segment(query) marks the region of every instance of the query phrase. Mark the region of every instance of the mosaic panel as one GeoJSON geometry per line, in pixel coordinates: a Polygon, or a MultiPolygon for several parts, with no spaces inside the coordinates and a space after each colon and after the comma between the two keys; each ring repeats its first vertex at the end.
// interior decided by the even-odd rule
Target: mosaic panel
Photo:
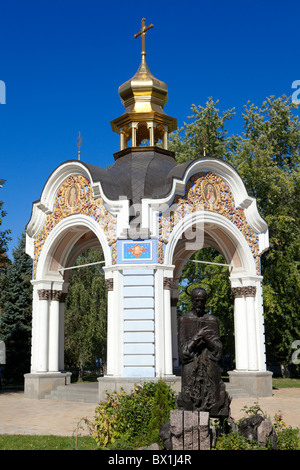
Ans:
{"type": "Polygon", "coordinates": [[[80,175],[72,176],[65,180],[57,192],[53,206],[53,212],[47,215],[45,223],[35,239],[34,246],[34,264],[33,275],[36,276],[37,265],[41,251],[48,236],[54,227],[62,220],[67,217],[77,214],[82,214],[91,217],[97,222],[103,230],[108,242],[112,250],[112,263],[115,264],[117,259],[116,246],[116,220],[105,208],[101,197],[94,200],[92,188],[88,179],[80,175]]]}
{"type": "Polygon", "coordinates": [[[162,213],[158,220],[159,233],[158,248],[158,263],[164,263],[164,252],[170,236],[176,224],[188,214],[198,211],[209,211],[217,213],[229,219],[242,233],[250,247],[255,260],[257,273],[260,273],[260,264],[258,244],[258,236],[248,223],[243,209],[236,209],[232,193],[228,185],[218,176],[211,172],[204,173],[200,172],[189,179],[184,196],[175,196],[171,210],[165,217],[162,213]]]}

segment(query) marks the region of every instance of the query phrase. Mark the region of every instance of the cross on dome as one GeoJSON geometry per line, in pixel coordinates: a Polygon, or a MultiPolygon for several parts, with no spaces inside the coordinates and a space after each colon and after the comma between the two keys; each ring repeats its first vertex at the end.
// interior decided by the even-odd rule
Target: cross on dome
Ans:
{"type": "Polygon", "coordinates": [[[145,18],[142,18],[142,27],[140,31],[134,35],[134,38],[136,38],[140,36],[141,34],[142,38],[142,49],[141,56],[146,55],[145,48],[145,38],[146,32],[150,29],[155,25],[151,24],[149,26],[145,26],[145,18]]]}

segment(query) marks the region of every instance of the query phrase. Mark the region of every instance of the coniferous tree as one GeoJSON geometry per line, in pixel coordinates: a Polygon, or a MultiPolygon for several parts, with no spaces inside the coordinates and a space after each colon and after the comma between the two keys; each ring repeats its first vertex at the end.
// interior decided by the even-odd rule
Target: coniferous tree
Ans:
{"type": "MultiPolygon", "coordinates": [[[[10,261],[7,255],[8,245],[12,238],[8,235],[12,232],[8,229],[0,231],[0,285],[6,273],[7,267],[10,262],[10,261]]],[[[2,220],[4,216],[5,218],[6,212],[6,211],[2,209],[3,205],[3,201],[0,201],[0,227],[2,224],[2,220]]]]}
{"type": "Polygon", "coordinates": [[[32,299],[32,287],[31,283],[32,271],[32,263],[31,259],[25,252],[25,234],[21,234],[18,245],[13,251],[13,260],[7,269],[7,273],[3,281],[1,300],[0,333],[1,339],[5,342],[6,350],[6,365],[4,369],[4,379],[10,382],[22,382],[24,373],[29,372],[30,366],[32,299]]]}

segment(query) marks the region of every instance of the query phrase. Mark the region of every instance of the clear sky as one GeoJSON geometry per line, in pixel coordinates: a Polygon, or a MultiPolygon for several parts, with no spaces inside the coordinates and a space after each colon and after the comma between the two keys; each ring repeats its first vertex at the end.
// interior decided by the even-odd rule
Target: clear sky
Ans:
{"type": "Polygon", "coordinates": [[[110,121],[120,116],[124,109],[118,94],[118,87],[134,75],[140,63],[141,39],[134,39],[133,35],[140,30],[142,17],[146,17],[146,25],[153,23],[155,27],[146,34],[147,63],[153,75],[166,83],[169,90],[169,101],[165,107],[166,114],[176,118],[180,127],[190,114],[191,104],[204,105],[208,97],[219,100],[219,110],[235,108],[237,114],[230,124],[230,133],[241,132],[243,107],[249,100],[259,106],[267,96],[293,95],[292,82],[300,79],[300,0],[203,1],[199,0],[148,1],[56,0],[9,0],[0,2],[0,79],[6,84],[6,104],[0,106],[0,179],[7,180],[0,192],[7,214],[0,229],[11,228],[13,240],[10,248],[15,246],[31,215],[32,202],[39,199],[45,182],[54,169],[66,160],[77,158],[76,139],[80,130],[83,141],[81,149],[83,161],[104,167],[114,163],[113,153],[119,150],[119,136],[111,131],[110,121]]]}

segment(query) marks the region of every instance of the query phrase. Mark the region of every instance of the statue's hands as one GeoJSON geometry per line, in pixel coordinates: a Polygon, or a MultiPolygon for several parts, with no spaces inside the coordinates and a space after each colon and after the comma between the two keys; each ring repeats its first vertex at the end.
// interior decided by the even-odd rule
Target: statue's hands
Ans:
{"type": "Polygon", "coordinates": [[[208,332],[208,328],[209,327],[205,326],[199,330],[197,334],[193,337],[193,341],[196,343],[197,343],[202,340],[205,340],[208,332]]]}

